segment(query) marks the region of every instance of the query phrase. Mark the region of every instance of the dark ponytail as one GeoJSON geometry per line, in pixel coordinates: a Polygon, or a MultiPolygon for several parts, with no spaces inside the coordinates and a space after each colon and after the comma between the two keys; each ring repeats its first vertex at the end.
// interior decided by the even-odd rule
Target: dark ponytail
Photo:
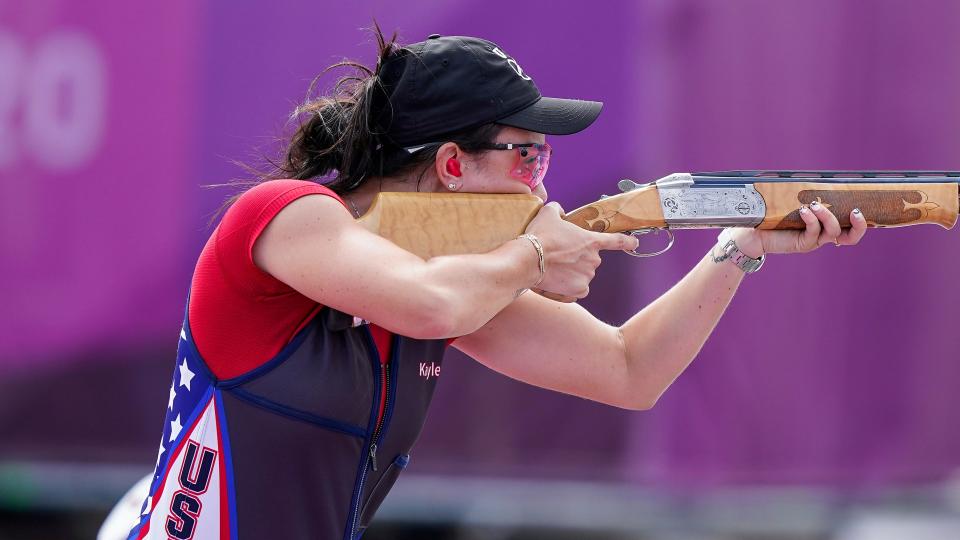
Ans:
{"type": "MultiPolygon", "coordinates": [[[[256,176],[256,180],[232,183],[248,188],[267,180],[288,178],[317,181],[342,195],[358,187],[368,178],[406,174],[420,166],[420,179],[435,158],[439,145],[431,145],[411,153],[393,144],[378,125],[378,121],[391,116],[389,99],[378,75],[380,68],[395,55],[409,53],[396,42],[396,32],[388,40],[375,22],[373,31],[378,47],[377,66],[373,69],[357,62],[345,60],[329,67],[313,80],[304,102],[292,112],[291,121],[297,126],[287,143],[281,159],[271,162],[267,171],[244,167],[256,176]],[[352,68],[356,73],[340,78],[335,85],[332,94],[316,96],[318,83],[326,72],[341,68],[352,68]]],[[[478,153],[496,137],[502,127],[496,124],[487,125],[448,135],[444,139],[458,144],[463,151],[478,153]]],[[[221,210],[225,209],[238,198],[239,193],[226,201],[221,210]]]]}
{"type": "MultiPolygon", "coordinates": [[[[379,174],[377,158],[383,158],[383,145],[371,122],[376,92],[382,93],[376,71],[354,61],[343,61],[327,68],[321,75],[333,69],[346,67],[356,69],[356,74],[338,79],[332,96],[312,97],[319,77],[314,80],[305,102],[293,111],[292,118],[299,123],[287,146],[283,160],[271,178],[328,179],[324,184],[340,194],[357,187],[367,176],[379,174]]],[[[378,45],[378,67],[400,48],[396,43],[396,33],[388,41],[376,24],[374,32],[378,45]]]]}

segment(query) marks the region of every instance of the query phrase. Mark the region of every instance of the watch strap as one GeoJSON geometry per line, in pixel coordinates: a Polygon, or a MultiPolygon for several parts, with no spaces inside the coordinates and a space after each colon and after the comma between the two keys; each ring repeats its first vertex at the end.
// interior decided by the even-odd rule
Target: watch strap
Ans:
{"type": "Polygon", "coordinates": [[[755,272],[761,268],[765,260],[764,254],[757,258],[753,258],[745,254],[740,250],[732,236],[730,229],[724,228],[718,237],[718,243],[720,251],[719,255],[711,254],[714,262],[718,263],[727,260],[729,260],[746,274],[755,272]]]}

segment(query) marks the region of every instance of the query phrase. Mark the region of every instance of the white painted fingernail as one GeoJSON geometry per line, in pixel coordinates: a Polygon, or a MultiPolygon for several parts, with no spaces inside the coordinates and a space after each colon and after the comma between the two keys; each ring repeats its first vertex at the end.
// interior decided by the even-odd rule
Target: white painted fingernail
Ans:
{"type": "Polygon", "coordinates": [[[801,214],[805,214],[810,211],[808,209],[806,206],[802,206],[799,211],[801,214]]]}
{"type": "Polygon", "coordinates": [[[814,201],[810,203],[810,205],[811,209],[815,210],[820,206],[818,202],[816,201],[814,201]]]}

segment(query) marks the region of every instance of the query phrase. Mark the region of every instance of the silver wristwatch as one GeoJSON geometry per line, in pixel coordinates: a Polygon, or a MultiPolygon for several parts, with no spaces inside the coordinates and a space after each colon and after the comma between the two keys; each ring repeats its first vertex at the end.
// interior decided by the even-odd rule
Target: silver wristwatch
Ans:
{"type": "Polygon", "coordinates": [[[720,255],[716,256],[711,251],[711,256],[716,264],[728,259],[747,274],[755,272],[761,268],[766,257],[762,255],[758,258],[753,258],[741,252],[732,236],[729,228],[723,229],[718,237],[718,244],[720,248],[720,255]]]}

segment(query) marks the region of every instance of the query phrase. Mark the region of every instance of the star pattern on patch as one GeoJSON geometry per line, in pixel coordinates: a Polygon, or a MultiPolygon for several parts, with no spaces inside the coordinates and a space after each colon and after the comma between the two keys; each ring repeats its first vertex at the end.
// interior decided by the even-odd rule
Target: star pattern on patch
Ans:
{"type": "Polygon", "coordinates": [[[185,356],[184,358],[178,369],[179,369],[180,381],[180,386],[185,386],[188,391],[191,390],[190,383],[194,376],[194,373],[188,368],[187,363],[185,356]]]}
{"type": "Polygon", "coordinates": [[[174,420],[170,424],[171,430],[168,442],[171,442],[175,440],[179,434],[182,428],[180,417],[179,413],[174,420]]]}
{"type": "MultiPolygon", "coordinates": [[[[166,502],[160,503],[164,493],[160,488],[163,484],[162,479],[177,474],[170,470],[178,458],[177,451],[182,448],[174,443],[178,440],[195,437],[190,429],[195,429],[200,416],[215,397],[208,371],[204,369],[201,359],[197,358],[196,353],[190,342],[190,337],[185,326],[180,329],[180,340],[169,389],[167,405],[164,416],[164,427],[157,453],[157,460],[154,470],[153,479],[140,515],[142,524],[143,516],[150,516],[152,512],[163,512],[166,502]],[[151,508],[156,503],[158,508],[151,508]]],[[[147,517],[147,524],[151,518],[147,517]]]]}

